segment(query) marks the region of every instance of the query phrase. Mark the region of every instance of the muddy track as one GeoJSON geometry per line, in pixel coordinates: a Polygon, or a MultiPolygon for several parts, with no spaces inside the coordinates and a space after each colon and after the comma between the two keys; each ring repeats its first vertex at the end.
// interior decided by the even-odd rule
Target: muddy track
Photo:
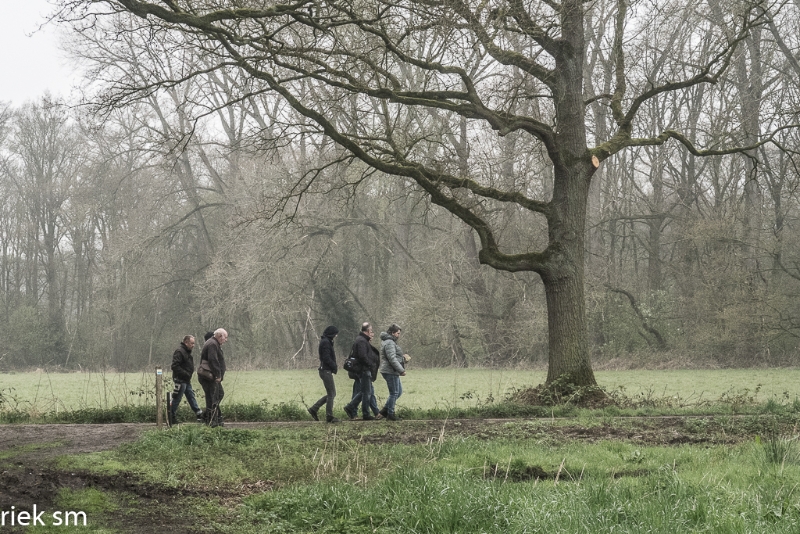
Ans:
{"type": "MultiPolygon", "coordinates": [[[[627,440],[658,445],[681,443],[734,443],[743,439],[739,432],[727,435],[714,432],[722,427],[718,421],[750,421],[768,418],[768,416],[667,416],[607,417],[599,424],[584,426],[573,418],[533,419],[479,419],[412,421],[412,428],[400,423],[365,423],[360,421],[344,422],[337,427],[346,432],[357,432],[363,424],[381,424],[394,425],[385,435],[376,435],[365,438],[374,443],[387,442],[424,443],[444,429],[446,434],[456,434],[490,438],[499,433],[508,433],[515,426],[522,426],[518,433],[593,441],[600,439],[627,440]],[[398,436],[406,436],[405,440],[398,441],[398,436]]],[[[88,453],[113,449],[124,443],[135,441],[143,432],[157,429],[153,423],[119,423],[115,424],[0,424],[0,455],[15,448],[14,463],[23,464],[29,461],[43,460],[66,454],[88,453]]],[[[226,428],[251,429],[314,424],[310,422],[241,422],[227,423],[226,428]]]]}

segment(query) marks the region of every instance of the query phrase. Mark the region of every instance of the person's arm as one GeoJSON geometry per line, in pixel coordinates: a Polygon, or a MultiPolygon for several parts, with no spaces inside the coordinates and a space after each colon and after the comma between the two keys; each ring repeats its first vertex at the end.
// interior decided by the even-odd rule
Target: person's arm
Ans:
{"type": "Polygon", "coordinates": [[[371,364],[370,361],[370,350],[368,341],[362,337],[356,341],[355,349],[354,354],[356,359],[360,365],[364,368],[369,368],[371,364]]]}
{"type": "Polygon", "coordinates": [[[403,366],[400,362],[402,358],[402,354],[400,354],[399,348],[396,343],[392,342],[388,342],[385,346],[385,352],[387,360],[392,367],[396,372],[400,374],[406,372],[403,366]]]}
{"type": "Polygon", "coordinates": [[[321,342],[319,348],[319,353],[321,362],[325,368],[332,370],[335,373],[338,368],[333,347],[333,342],[326,339],[321,342]]]}
{"type": "Polygon", "coordinates": [[[179,381],[186,382],[191,379],[191,375],[188,375],[185,370],[182,366],[184,358],[184,356],[181,350],[177,349],[173,355],[171,367],[173,375],[173,379],[177,379],[179,381]]]}
{"type": "Polygon", "coordinates": [[[208,347],[207,357],[210,368],[216,380],[220,381],[222,374],[222,372],[219,360],[218,349],[216,345],[212,344],[208,347]]]}

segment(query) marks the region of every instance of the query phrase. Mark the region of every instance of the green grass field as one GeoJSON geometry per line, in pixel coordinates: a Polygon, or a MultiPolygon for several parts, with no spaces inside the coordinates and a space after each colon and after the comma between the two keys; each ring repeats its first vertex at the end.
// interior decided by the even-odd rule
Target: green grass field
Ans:
{"type": "MultiPolygon", "coordinates": [[[[800,531],[800,465],[794,440],[782,441],[786,453],[776,457],[764,443],[746,439],[734,445],[713,444],[665,446],[611,439],[593,443],[544,432],[547,421],[510,422],[482,427],[483,433],[459,432],[454,425],[431,433],[430,422],[412,421],[395,424],[300,424],[254,430],[210,429],[197,425],[184,425],[173,430],[148,432],[138,441],[104,453],[61,458],[61,469],[94,472],[97,477],[135,474],[136,479],[151,488],[175,488],[185,495],[180,507],[148,504],[151,521],[172,521],[181,513],[186,524],[201,523],[205,531],[242,534],[279,533],[550,533],[623,532],[793,533],[800,531]],[[193,491],[215,488],[208,498],[192,499],[193,491]]],[[[95,526],[117,533],[116,526],[136,518],[130,510],[142,506],[144,498],[109,490],[102,495],[107,507],[91,515],[95,526]]],[[[99,500],[97,495],[71,495],[80,507],[99,500]]],[[[727,438],[751,432],[746,427],[728,426],[727,438]]]]}
{"type": "MultiPolygon", "coordinates": [[[[151,405],[154,401],[155,373],[26,373],[0,373],[0,391],[4,407],[36,412],[64,411],[88,408],[151,405]]],[[[689,404],[707,400],[715,400],[726,394],[752,393],[759,389],[757,400],[764,402],[772,398],[792,400],[800,395],[800,369],[744,369],[738,370],[605,371],[596,373],[598,383],[608,391],[620,390],[629,397],[674,397],[689,404]]],[[[404,391],[398,406],[415,409],[448,408],[470,408],[491,400],[500,401],[512,390],[538,385],[546,378],[545,371],[478,369],[412,369],[402,380],[404,391]]],[[[225,378],[226,403],[255,404],[305,403],[309,405],[325,393],[316,370],[296,370],[230,371],[225,378]]],[[[337,377],[337,407],[350,396],[352,381],[342,372],[337,377]]],[[[384,398],[387,394],[385,382],[379,377],[375,384],[377,397],[384,398]]],[[[166,374],[164,388],[171,388],[171,382],[166,374]]],[[[194,387],[200,390],[195,378],[194,387]]]]}
{"type": "MultiPolygon", "coordinates": [[[[686,417],[620,418],[601,410],[579,412],[576,417],[533,417],[505,419],[447,419],[447,415],[387,422],[314,423],[300,406],[311,403],[323,393],[316,371],[229,372],[225,382],[229,402],[291,405],[289,414],[265,420],[294,422],[250,427],[231,425],[215,429],[192,423],[144,433],[140,438],[104,452],[36,458],[31,447],[12,448],[0,456],[0,468],[12,474],[5,480],[18,483],[28,471],[68,473],[92,482],[93,488],[61,487],[48,509],[86,510],[90,523],[84,531],[115,533],[151,530],[235,533],[525,533],[645,532],[800,533],[800,403],[795,402],[800,369],[757,370],[599,372],[597,381],[609,391],[622,389],[627,397],[676,398],[686,404],[726,398],[754,398],[762,406],[745,415],[720,414],[686,417]],[[30,462],[41,462],[47,469],[33,469],[30,462]],[[773,398],[782,404],[770,407],[773,398]]],[[[154,377],[149,374],[0,374],[3,403],[11,410],[40,411],[145,406],[153,402],[154,377]]],[[[478,407],[498,401],[514,389],[539,384],[546,378],[542,371],[430,369],[408,372],[399,405],[416,410],[478,407]]],[[[351,382],[339,375],[337,409],[349,398],[351,382]]],[[[62,443],[43,441],[35,446],[45,451],[62,443]]],[[[62,531],[39,527],[25,530],[29,533],[62,531]]],[[[377,395],[386,396],[385,384],[377,380],[377,395]]]]}

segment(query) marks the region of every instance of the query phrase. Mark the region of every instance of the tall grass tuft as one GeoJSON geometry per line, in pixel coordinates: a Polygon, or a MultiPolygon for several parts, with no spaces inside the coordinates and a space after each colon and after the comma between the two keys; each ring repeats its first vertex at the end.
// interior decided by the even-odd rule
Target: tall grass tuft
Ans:
{"type": "Polygon", "coordinates": [[[781,470],[785,465],[798,463],[800,459],[800,452],[797,445],[797,436],[788,437],[781,435],[777,432],[770,432],[764,437],[757,437],[757,442],[761,444],[764,458],[767,464],[781,466],[781,470]]]}

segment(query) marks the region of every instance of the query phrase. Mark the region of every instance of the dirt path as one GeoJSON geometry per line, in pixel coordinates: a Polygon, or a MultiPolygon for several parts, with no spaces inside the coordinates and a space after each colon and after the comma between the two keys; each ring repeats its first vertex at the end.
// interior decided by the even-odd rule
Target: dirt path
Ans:
{"type": "Polygon", "coordinates": [[[34,456],[40,458],[66,454],[96,452],[114,448],[123,443],[134,441],[145,431],[156,428],[151,424],[126,424],[34,424],[18,425],[14,424],[0,425],[0,453],[18,448],[25,449],[43,447],[14,457],[20,460],[34,456]]]}

